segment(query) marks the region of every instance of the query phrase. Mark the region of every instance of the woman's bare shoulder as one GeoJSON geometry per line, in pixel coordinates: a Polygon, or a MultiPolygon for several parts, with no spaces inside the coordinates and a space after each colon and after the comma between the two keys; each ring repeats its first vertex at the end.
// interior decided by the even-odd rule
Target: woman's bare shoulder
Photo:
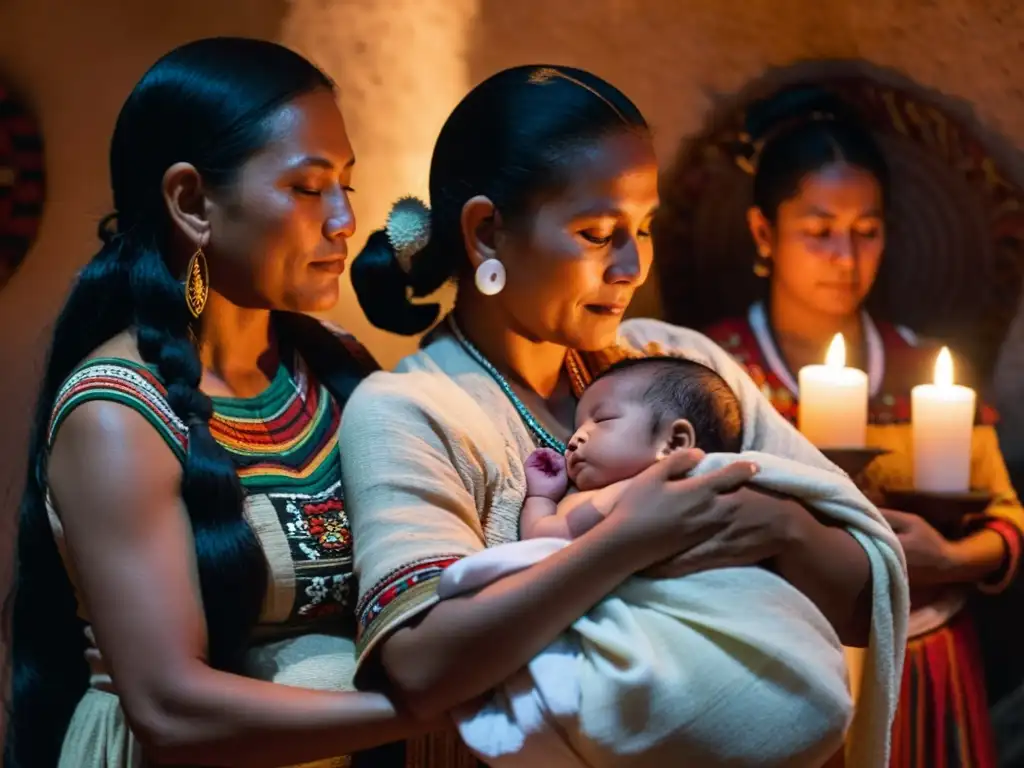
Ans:
{"type": "Polygon", "coordinates": [[[61,455],[93,451],[104,452],[116,444],[128,443],[148,447],[153,437],[158,439],[153,445],[161,455],[168,449],[176,465],[184,455],[185,426],[168,405],[161,383],[142,358],[133,331],[123,331],[100,345],[88,354],[59,388],[48,425],[47,443],[52,456],[50,475],[60,475],[61,455]]]}
{"type": "Polygon", "coordinates": [[[132,329],[126,329],[101,344],[84,358],[83,363],[99,359],[121,359],[138,364],[146,364],[139,351],[136,335],[132,329]]]}

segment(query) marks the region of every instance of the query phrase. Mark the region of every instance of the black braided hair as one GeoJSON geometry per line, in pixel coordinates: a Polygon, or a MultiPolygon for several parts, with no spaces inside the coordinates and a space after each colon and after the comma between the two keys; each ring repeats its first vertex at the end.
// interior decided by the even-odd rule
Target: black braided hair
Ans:
{"type": "MultiPolygon", "coordinates": [[[[4,606],[11,674],[4,756],[4,768],[49,768],[56,767],[69,721],[88,684],[83,626],[76,614],[76,601],[48,522],[45,504],[47,428],[58,389],[78,363],[109,338],[134,326],[142,358],[155,366],[166,387],[169,405],[188,426],[189,436],[181,490],[194,533],[201,592],[208,630],[210,664],[222,669],[237,669],[248,634],[258,618],[266,583],[266,562],[243,515],[244,495],[233,461],[210,434],[211,400],[199,390],[201,365],[189,337],[189,315],[182,288],[165,263],[169,224],[161,192],[162,174],[175,162],[191,162],[211,187],[229,185],[244,162],[269,141],[268,120],[282,105],[318,88],[333,89],[331,81],[304,58],[274,43],[240,38],[212,38],[189,43],[167,54],[146,73],[122,107],[112,141],[110,161],[117,225],[107,218],[100,226],[101,249],[81,272],[57,320],[35,412],[26,485],[20,506],[15,585],[4,606]]],[[[343,403],[358,378],[357,367],[315,319],[274,316],[299,354],[305,356],[309,346],[310,367],[343,403]]]]}

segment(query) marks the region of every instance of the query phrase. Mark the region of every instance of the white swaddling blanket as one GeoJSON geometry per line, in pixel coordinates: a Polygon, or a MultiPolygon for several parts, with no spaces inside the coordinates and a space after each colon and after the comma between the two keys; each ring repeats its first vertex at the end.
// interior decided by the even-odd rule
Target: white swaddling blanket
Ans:
{"type": "MultiPolygon", "coordinates": [[[[778,576],[756,567],[718,569],[669,580],[629,579],[571,627],[569,631],[504,684],[485,705],[454,713],[463,740],[483,761],[498,768],[626,768],[744,766],[819,766],[840,748],[848,726],[847,768],[877,768],[888,764],[889,733],[899,693],[909,605],[905,563],[897,539],[878,512],[845,476],[761,453],[708,455],[694,474],[701,474],[738,460],[754,460],[760,467],[755,484],[801,499],[819,513],[846,527],[869,554],[872,576],[872,625],[855,716],[850,695],[841,643],[830,625],[810,600],[778,576]]],[[[469,592],[537,562],[570,543],[555,539],[537,539],[500,545],[461,560],[446,571],[438,590],[442,600],[469,592]]]]}

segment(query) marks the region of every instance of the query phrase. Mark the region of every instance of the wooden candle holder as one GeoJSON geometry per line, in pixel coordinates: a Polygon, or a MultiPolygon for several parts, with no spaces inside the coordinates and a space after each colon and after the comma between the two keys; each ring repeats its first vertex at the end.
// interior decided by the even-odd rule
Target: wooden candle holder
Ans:
{"type": "Polygon", "coordinates": [[[947,539],[962,538],[968,531],[969,519],[984,512],[995,497],[989,492],[981,490],[949,493],[912,490],[890,490],[883,490],[886,506],[896,510],[918,515],[926,520],[947,539]]]}
{"type": "Polygon", "coordinates": [[[880,456],[890,453],[888,449],[876,448],[829,448],[827,449],[820,449],[822,454],[850,476],[852,480],[859,485],[858,481],[864,472],[872,462],[880,456]]]}

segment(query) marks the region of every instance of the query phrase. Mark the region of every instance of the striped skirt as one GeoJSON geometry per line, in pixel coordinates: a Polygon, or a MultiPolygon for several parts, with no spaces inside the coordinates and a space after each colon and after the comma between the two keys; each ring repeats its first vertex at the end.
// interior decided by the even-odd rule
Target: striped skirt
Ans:
{"type": "Polygon", "coordinates": [[[969,611],[963,609],[949,624],[925,635],[912,639],[908,644],[899,705],[894,723],[890,768],[995,768],[997,764],[995,742],[990,719],[979,643],[969,611]]]}

